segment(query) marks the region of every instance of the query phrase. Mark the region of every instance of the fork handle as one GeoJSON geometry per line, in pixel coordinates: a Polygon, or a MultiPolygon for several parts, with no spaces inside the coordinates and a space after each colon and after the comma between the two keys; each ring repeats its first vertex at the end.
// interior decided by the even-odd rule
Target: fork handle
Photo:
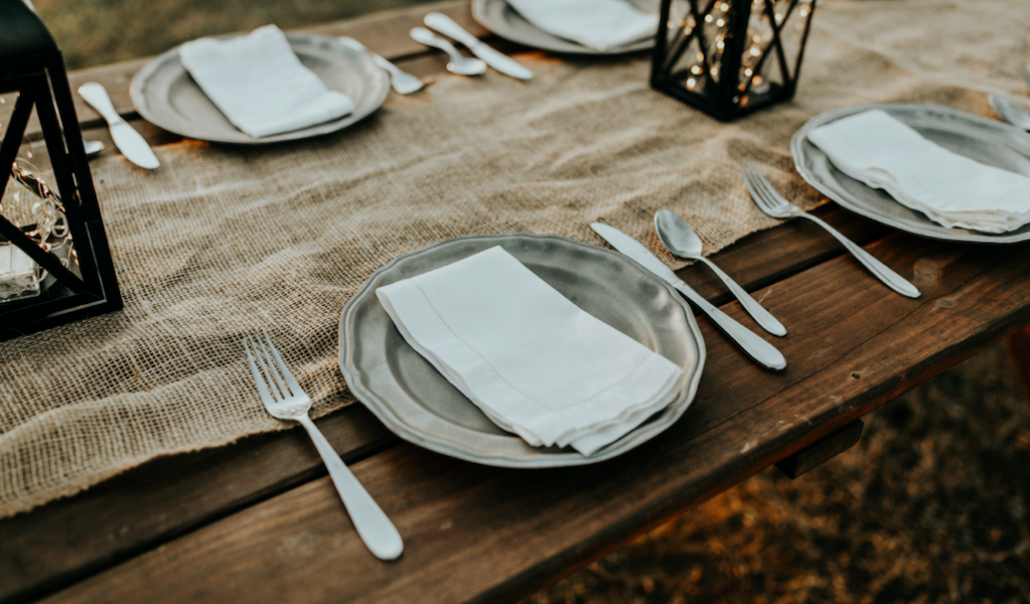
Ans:
{"type": "Polygon", "coordinates": [[[833,236],[862,264],[872,273],[890,288],[900,294],[910,298],[917,298],[921,295],[919,290],[914,285],[878,260],[821,219],[806,213],[801,213],[800,216],[809,219],[822,227],[833,236]]]}
{"type": "Polygon", "coordinates": [[[327,468],[328,472],[359,535],[370,551],[377,557],[383,560],[393,560],[400,556],[403,550],[402,539],[393,524],[352,473],[332,446],[308,416],[304,415],[298,418],[299,423],[306,429],[327,468]]]}
{"type": "Polygon", "coordinates": [[[784,326],[768,311],[763,307],[745,290],[715,264],[706,258],[702,257],[699,259],[710,268],[722,281],[738,300],[743,307],[760,326],[768,332],[777,336],[785,336],[787,332],[784,326]]]}

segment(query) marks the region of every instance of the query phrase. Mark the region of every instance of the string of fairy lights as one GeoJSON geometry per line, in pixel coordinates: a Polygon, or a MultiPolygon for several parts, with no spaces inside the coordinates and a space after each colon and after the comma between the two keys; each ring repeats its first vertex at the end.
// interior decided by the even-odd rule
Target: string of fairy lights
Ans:
{"type": "MultiPolygon", "coordinates": [[[[66,267],[71,263],[77,264],[71,233],[60,197],[49,188],[39,171],[30,160],[31,150],[24,153],[11,164],[10,179],[20,187],[8,186],[0,201],[0,216],[23,230],[26,236],[47,252],[57,252],[62,264],[66,267]]],[[[45,269],[29,259],[23,251],[0,237],[0,303],[37,289],[48,274],[45,269]]],[[[6,104],[6,99],[0,98],[0,104],[6,104]]],[[[2,126],[0,126],[0,139],[2,139],[2,126]]]]}
{"type": "MultiPolygon", "coordinates": [[[[749,91],[758,94],[765,92],[769,85],[768,65],[774,69],[782,67],[774,61],[765,61],[765,54],[772,52],[775,46],[774,23],[781,43],[788,42],[800,43],[806,27],[806,21],[812,9],[812,0],[769,0],[751,0],[748,17],[747,42],[741,57],[738,78],[738,90],[742,93],[749,91]]],[[[679,18],[671,19],[670,30],[678,28],[682,29],[681,38],[688,39],[696,33],[704,33],[696,37],[697,43],[708,42],[707,48],[698,48],[688,59],[691,63],[685,83],[687,89],[693,91],[702,90],[708,77],[718,81],[723,63],[723,53],[727,50],[730,22],[731,0],[713,3],[711,11],[704,15],[701,32],[694,32],[698,25],[696,18],[688,6],[681,7],[679,18]]],[[[739,95],[733,102],[741,102],[739,95]]]]}

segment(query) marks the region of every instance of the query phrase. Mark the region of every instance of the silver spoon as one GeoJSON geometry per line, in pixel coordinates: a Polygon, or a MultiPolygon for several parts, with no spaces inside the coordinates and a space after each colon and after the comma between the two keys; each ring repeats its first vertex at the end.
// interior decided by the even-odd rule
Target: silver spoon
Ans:
{"type": "Polygon", "coordinates": [[[442,50],[448,54],[450,60],[446,66],[449,71],[456,74],[468,76],[480,75],[486,72],[487,64],[481,60],[462,57],[454,46],[447,41],[436,36],[426,28],[416,27],[410,30],[411,37],[419,43],[442,50]]]}
{"type": "Polygon", "coordinates": [[[700,239],[687,223],[673,212],[662,209],[655,214],[655,227],[659,238],[668,250],[679,257],[701,261],[713,270],[716,274],[737,298],[745,309],[763,329],[776,336],[784,336],[787,332],[783,325],[734,281],[713,263],[702,255],[703,244],[700,239]]]}
{"type": "Polygon", "coordinates": [[[345,36],[338,38],[338,41],[356,51],[369,54],[377,66],[389,73],[391,77],[391,84],[393,88],[398,94],[405,95],[413,93],[419,90],[423,87],[423,83],[419,78],[400,69],[386,59],[379,55],[370,51],[362,44],[358,41],[352,38],[345,36]]]}
{"type": "Polygon", "coordinates": [[[84,147],[87,158],[93,157],[100,153],[105,147],[104,143],[100,141],[84,141],[84,147]]]}
{"type": "Polygon", "coordinates": [[[998,116],[1005,122],[1018,128],[1030,131],[1030,115],[1003,97],[993,93],[988,96],[988,101],[991,107],[998,116]]]}

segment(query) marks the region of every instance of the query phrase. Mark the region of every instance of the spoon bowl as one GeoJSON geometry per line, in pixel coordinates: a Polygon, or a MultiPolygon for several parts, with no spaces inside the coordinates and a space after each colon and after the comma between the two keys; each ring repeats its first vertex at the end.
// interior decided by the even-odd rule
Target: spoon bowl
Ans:
{"type": "Polygon", "coordinates": [[[654,219],[656,232],[663,245],[673,254],[680,257],[699,261],[707,266],[717,275],[740,302],[743,307],[762,328],[775,336],[783,336],[787,333],[785,327],[731,278],[709,260],[702,255],[703,243],[687,222],[674,213],[663,209],[656,213],[654,219]]]}
{"type": "Polygon", "coordinates": [[[1030,115],[1002,96],[993,93],[988,96],[988,101],[991,107],[998,116],[1005,122],[1018,128],[1030,131],[1030,115]]]}
{"type": "Polygon", "coordinates": [[[449,60],[447,67],[448,71],[460,75],[471,76],[480,75],[486,72],[487,64],[481,60],[463,57],[452,44],[445,40],[436,36],[427,29],[420,27],[411,28],[410,34],[413,39],[422,44],[442,50],[448,54],[449,60]]]}
{"type": "Polygon", "coordinates": [[[88,158],[92,158],[98,154],[103,150],[105,146],[103,142],[99,141],[84,141],[84,147],[85,153],[88,158]]]}
{"type": "Polygon", "coordinates": [[[663,245],[673,254],[679,257],[696,260],[701,258],[703,243],[686,221],[671,211],[663,209],[658,211],[654,218],[656,232],[663,245]]]}

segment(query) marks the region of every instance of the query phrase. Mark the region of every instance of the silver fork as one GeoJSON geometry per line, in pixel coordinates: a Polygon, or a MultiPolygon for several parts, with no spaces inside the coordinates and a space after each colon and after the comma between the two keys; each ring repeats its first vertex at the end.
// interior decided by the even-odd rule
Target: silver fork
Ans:
{"type": "Polygon", "coordinates": [[[301,388],[273,345],[266,333],[260,337],[250,338],[244,342],[251,371],[262,400],[268,412],[277,419],[297,421],[306,429],[327,467],[329,474],[358,533],[370,551],[377,557],[384,560],[393,560],[400,556],[403,550],[401,537],[391,522],[343,462],[341,458],[307,415],[312,401],[301,388]]]}
{"type": "Polygon", "coordinates": [[[776,192],[765,178],[757,169],[753,163],[740,167],[748,189],[758,208],[769,216],[780,219],[803,217],[815,222],[836,238],[864,266],[890,288],[903,295],[912,298],[918,298],[921,294],[915,286],[879,261],[824,221],[803,211],[796,206],[788,202],[776,192]]]}

